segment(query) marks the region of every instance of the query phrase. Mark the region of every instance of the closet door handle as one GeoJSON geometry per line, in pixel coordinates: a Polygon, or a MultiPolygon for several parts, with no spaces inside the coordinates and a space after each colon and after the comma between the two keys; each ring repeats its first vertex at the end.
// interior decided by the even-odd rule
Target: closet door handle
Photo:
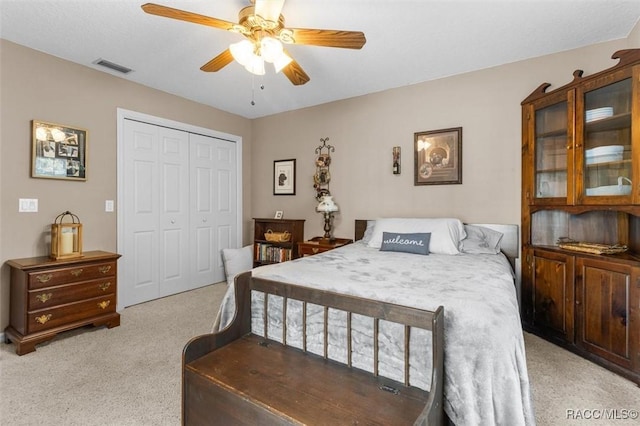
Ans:
{"type": "Polygon", "coordinates": [[[170,222],[171,224],[175,224],[175,220],[172,219],[170,222]]]}

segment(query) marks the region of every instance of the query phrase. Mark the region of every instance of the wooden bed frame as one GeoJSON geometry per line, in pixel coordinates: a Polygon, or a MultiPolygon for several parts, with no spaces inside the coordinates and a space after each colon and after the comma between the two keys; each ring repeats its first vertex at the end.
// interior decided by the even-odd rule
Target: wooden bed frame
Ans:
{"type": "MultiPolygon", "coordinates": [[[[443,367],[444,315],[442,306],[433,312],[267,280],[251,276],[251,271],[235,277],[236,314],[231,324],[219,332],[196,337],[185,346],[183,353],[182,423],[188,425],[233,424],[398,424],[441,425],[445,420],[443,405],[443,367]],[[324,306],[324,357],[300,349],[288,346],[286,339],[286,308],[288,298],[303,302],[303,336],[306,336],[306,303],[324,306]],[[403,324],[405,329],[404,350],[404,384],[377,376],[378,346],[377,333],[380,320],[403,324]],[[251,333],[251,290],[282,297],[283,326],[282,343],[269,339],[266,326],[263,337],[251,333]],[[431,390],[427,392],[410,385],[409,366],[411,328],[431,330],[432,353],[431,390]],[[374,356],[372,374],[351,366],[351,314],[363,315],[372,318],[374,333],[374,356]],[[347,362],[343,364],[327,358],[329,308],[347,312],[347,362]]],[[[264,313],[274,303],[265,296],[264,313]]]]}

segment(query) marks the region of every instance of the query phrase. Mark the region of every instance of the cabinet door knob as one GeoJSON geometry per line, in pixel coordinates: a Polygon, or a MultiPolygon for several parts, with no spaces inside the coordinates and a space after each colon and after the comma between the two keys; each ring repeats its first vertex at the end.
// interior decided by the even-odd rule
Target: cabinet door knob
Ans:
{"type": "Polygon", "coordinates": [[[99,288],[103,291],[105,291],[109,288],[111,284],[110,282],[106,282],[106,283],[99,284],[99,288]]]}
{"type": "Polygon", "coordinates": [[[69,272],[76,277],[78,277],[83,271],[83,270],[81,267],[80,269],[76,269],[69,272]]]}
{"type": "Polygon", "coordinates": [[[105,309],[110,305],[110,301],[108,300],[104,301],[103,301],[97,304],[101,309],[105,309]]]}

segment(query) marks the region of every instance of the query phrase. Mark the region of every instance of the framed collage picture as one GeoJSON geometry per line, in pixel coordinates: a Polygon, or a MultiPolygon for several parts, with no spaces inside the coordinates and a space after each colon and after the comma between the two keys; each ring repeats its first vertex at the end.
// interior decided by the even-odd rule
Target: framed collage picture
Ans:
{"type": "Polygon", "coordinates": [[[32,156],[31,177],[85,181],[86,175],[87,130],[36,120],[32,120],[32,156]]]}

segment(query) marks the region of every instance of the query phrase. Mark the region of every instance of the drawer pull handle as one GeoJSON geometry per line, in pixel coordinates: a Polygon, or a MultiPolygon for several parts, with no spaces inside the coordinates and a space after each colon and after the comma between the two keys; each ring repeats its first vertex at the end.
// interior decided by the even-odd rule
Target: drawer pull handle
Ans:
{"type": "Polygon", "coordinates": [[[76,277],[78,277],[83,271],[83,270],[81,267],[80,269],[76,269],[69,272],[76,277]]]}
{"type": "Polygon", "coordinates": [[[107,266],[105,266],[99,267],[99,272],[103,274],[105,274],[109,272],[111,268],[111,266],[109,265],[107,266]]]}
{"type": "Polygon", "coordinates": [[[44,303],[51,299],[52,295],[52,293],[42,293],[44,294],[36,295],[36,299],[42,303],[44,303]]]}
{"type": "Polygon", "coordinates": [[[319,252],[319,248],[312,248],[312,252],[315,254],[317,254],[319,252]]]}
{"type": "Polygon", "coordinates": [[[101,309],[105,309],[110,305],[110,301],[108,300],[104,301],[101,302],[97,304],[101,309]]]}
{"type": "Polygon", "coordinates": [[[47,315],[42,315],[38,317],[35,317],[35,321],[40,324],[44,324],[50,320],[52,316],[52,314],[45,314],[47,315]]]}
{"type": "Polygon", "coordinates": [[[49,281],[53,276],[53,274],[45,274],[41,275],[39,275],[35,278],[41,283],[45,283],[49,281]]]}
{"type": "Polygon", "coordinates": [[[106,291],[110,286],[111,284],[110,282],[106,282],[99,285],[99,287],[102,291],[106,291]]]}

